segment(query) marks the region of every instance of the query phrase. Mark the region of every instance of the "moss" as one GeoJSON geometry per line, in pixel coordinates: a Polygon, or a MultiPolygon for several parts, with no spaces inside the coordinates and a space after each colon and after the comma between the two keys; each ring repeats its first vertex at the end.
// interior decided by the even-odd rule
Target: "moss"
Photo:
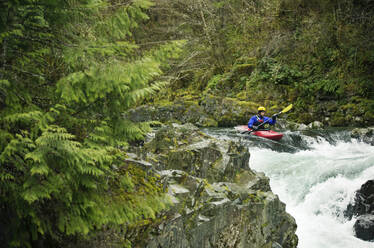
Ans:
{"type": "Polygon", "coordinates": [[[362,110],[361,110],[359,105],[353,103],[349,103],[344,105],[340,108],[346,113],[354,116],[358,116],[362,115],[362,110]]]}
{"type": "Polygon", "coordinates": [[[234,65],[232,69],[232,73],[237,74],[245,74],[247,75],[252,73],[255,68],[255,65],[251,63],[247,63],[249,64],[242,64],[234,65]]]}
{"type": "Polygon", "coordinates": [[[218,125],[221,127],[228,127],[233,126],[233,115],[232,117],[231,113],[228,113],[222,116],[222,117],[218,119],[218,125]]]}
{"type": "Polygon", "coordinates": [[[211,118],[205,118],[202,123],[199,124],[203,127],[216,127],[218,126],[218,122],[215,120],[211,118]]]}
{"type": "Polygon", "coordinates": [[[308,124],[312,122],[314,119],[310,113],[301,113],[295,116],[297,116],[296,119],[297,117],[297,122],[302,123],[308,124]]]}
{"type": "Polygon", "coordinates": [[[247,99],[247,92],[246,91],[242,91],[238,93],[238,95],[237,93],[235,97],[240,100],[243,101],[247,99]]]}
{"type": "Polygon", "coordinates": [[[227,98],[223,98],[224,101],[231,104],[233,106],[240,106],[242,108],[250,110],[252,112],[257,112],[257,107],[258,109],[259,104],[251,101],[243,101],[239,99],[226,97],[227,98]]]}
{"type": "Polygon", "coordinates": [[[175,105],[174,104],[173,102],[166,99],[161,99],[163,100],[160,100],[156,102],[155,103],[156,106],[164,107],[169,106],[175,105]]]}
{"type": "Polygon", "coordinates": [[[369,122],[370,123],[374,123],[374,113],[372,112],[366,112],[363,117],[365,121],[369,122]]]}
{"type": "Polygon", "coordinates": [[[346,124],[347,123],[343,114],[339,112],[335,112],[331,117],[331,118],[330,122],[331,126],[345,126],[346,124]]]}
{"type": "Polygon", "coordinates": [[[185,100],[184,99],[183,104],[187,106],[196,105],[197,106],[199,102],[197,101],[199,100],[185,100]]]}
{"type": "Polygon", "coordinates": [[[233,181],[239,185],[244,185],[248,183],[249,181],[253,180],[255,176],[248,171],[239,171],[241,172],[237,172],[233,181]]]}
{"type": "Polygon", "coordinates": [[[151,121],[147,123],[151,126],[149,127],[162,127],[162,122],[158,121],[151,121]]]}

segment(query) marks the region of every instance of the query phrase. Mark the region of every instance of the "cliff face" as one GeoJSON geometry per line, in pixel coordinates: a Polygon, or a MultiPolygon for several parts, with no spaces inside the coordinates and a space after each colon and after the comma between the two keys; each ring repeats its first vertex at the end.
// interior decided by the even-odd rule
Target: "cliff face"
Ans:
{"type": "Polygon", "coordinates": [[[145,233],[144,229],[131,231],[132,237],[128,237],[138,247],[158,248],[163,247],[260,247],[278,247],[289,248],[297,246],[296,225],[294,218],[285,212],[285,205],[271,191],[268,178],[263,174],[251,170],[248,163],[250,155],[247,148],[236,143],[227,141],[217,140],[206,135],[190,124],[167,126],[159,130],[146,142],[142,148],[134,151],[132,162],[141,165],[152,165],[157,171],[173,204],[171,208],[157,219],[156,223],[150,225],[145,233]]]}

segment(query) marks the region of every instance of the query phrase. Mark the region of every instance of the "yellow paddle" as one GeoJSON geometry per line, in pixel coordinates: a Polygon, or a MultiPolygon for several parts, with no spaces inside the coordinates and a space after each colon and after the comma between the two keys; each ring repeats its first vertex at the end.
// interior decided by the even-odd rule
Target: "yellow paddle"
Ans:
{"type": "Polygon", "coordinates": [[[285,113],[292,109],[293,105],[294,104],[291,104],[285,108],[276,115],[278,115],[282,113],[285,113]]]}
{"type": "MultiPolygon", "coordinates": [[[[291,104],[289,105],[281,111],[278,113],[274,115],[277,116],[283,113],[285,113],[292,109],[293,105],[294,104],[291,104]]],[[[257,126],[257,128],[258,128],[263,125],[267,123],[269,121],[265,121],[267,122],[264,122],[257,126]]],[[[250,133],[256,130],[251,129],[253,130],[248,131],[244,131],[250,133]]]]}

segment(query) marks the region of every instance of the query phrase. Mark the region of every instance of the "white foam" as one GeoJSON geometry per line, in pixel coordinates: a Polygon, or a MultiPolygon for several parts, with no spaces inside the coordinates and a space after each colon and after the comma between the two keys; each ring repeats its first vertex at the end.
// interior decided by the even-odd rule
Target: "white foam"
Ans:
{"type": "Polygon", "coordinates": [[[253,169],[264,172],[271,178],[270,182],[272,189],[287,205],[287,211],[295,218],[298,225],[297,235],[299,236],[299,248],[319,248],[323,247],[334,248],[374,248],[374,243],[367,242],[354,238],[353,229],[354,220],[348,222],[343,216],[343,212],[348,204],[352,199],[356,190],[369,179],[374,179],[374,147],[364,143],[356,142],[348,143],[342,142],[332,145],[325,141],[320,139],[313,141],[309,138],[308,143],[312,146],[313,150],[301,151],[293,154],[277,152],[266,149],[250,148],[251,154],[250,165],[253,169]]]}

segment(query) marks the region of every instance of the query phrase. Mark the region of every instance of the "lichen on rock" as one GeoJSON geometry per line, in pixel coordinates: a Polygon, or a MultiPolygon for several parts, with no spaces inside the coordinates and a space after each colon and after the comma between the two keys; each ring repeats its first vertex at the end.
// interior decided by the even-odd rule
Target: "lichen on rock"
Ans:
{"type": "Polygon", "coordinates": [[[162,247],[178,247],[182,248],[193,247],[277,247],[289,248],[297,246],[296,225],[295,221],[285,210],[285,205],[271,191],[268,178],[262,173],[256,172],[250,169],[249,164],[250,153],[246,147],[234,142],[218,140],[203,133],[197,128],[190,124],[183,125],[173,124],[161,128],[136,152],[139,158],[151,163],[158,172],[164,184],[164,188],[174,205],[160,217],[158,222],[153,222],[148,229],[148,234],[140,239],[132,238],[133,244],[142,247],[157,248],[162,247]]]}

